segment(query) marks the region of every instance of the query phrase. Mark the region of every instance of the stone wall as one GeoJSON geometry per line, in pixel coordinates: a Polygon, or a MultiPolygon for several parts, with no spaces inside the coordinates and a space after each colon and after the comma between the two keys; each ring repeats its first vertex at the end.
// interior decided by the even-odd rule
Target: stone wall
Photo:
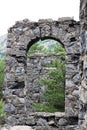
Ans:
{"type": "MultiPolygon", "coordinates": [[[[27,69],[29,62],[27,65],[27,52],[32,45],[37,41],[40,39],[42,40],[47,39],[53,39],[58,41],[65,47],[66,51],[66,75],[65,96],[65,118],[74,120],[77,123],[73,124],[73,120],[72,123],[66,124],[67,128],[69,124],[71,128],[71,124],[72,125],[77,125],[78,117],[79,99],[78,101],[79,91],[80,80],[79,71],[79,60],[81,51],[81,47],[79,38],[80,34],[80,26],[79,22],[77,22],[70,18],[62,18],[58,20],[60,21],[54,21],[50,19],[46,20],[40,20],[37,22],[30,22],[30,21],[26,19],[22,21],[16,22],[16,24],[8,30],[8,37],[7,52],[6,61],[5,78],[4,82],[5,84],[3,90],[4,99],[5,103],[5,110],[7,114],[6,122],[10,124],[25,124],[29,120],[28,117],[33,119],[31,114],[31,116],[30,117],[31,112],[29,99],[27,100],[28,95],[29,85],[30,81],[27,85],[28,80],[26,80],[27,74],[27,69]]],[[[30,73],[31,77],[31,81],[33,78],[33,73],[30,73]]],[[[34,115],[35,119],[37,119],[36,117],[38,116],[34,115]]],[[[74,130],[74,126],[73,126],[72,130],[74,130]]]]}
{"type": "Polygon", "coordinates": [[[80,98],[79,113],[79,129],[82,130],[87,130],[87,0],[80,0],[80,19],[81,31],[80,35],[81,33],[81,50],[80,65],[80,73],[81,77],[80,81],[81,79],[80,90],[80,96],[79,94],[80,98]]]}

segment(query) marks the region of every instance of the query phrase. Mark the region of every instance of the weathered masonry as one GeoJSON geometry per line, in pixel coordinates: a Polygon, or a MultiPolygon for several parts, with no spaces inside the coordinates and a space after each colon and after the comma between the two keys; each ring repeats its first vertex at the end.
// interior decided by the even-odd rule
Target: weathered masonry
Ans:
{"type": "MultiPolygon", "coordinates": [[[[57,21],[49,20],[40,20],[37,22],[30,22],[30,21],[26,19],[22,21],[17,22],[13,27],[9,29],[8,34],[7,54],[6,59],[6,65],[5,76],[3,92],[5,104],[5,111],[7,112],[6,123],[13,125],[18,124],[26,125],[30,125],[35,130],[87,130],[87,0],[80,0],[80,22],[77,22],[70,18],[62,18],[57,21]],[[66,51],[66,75],[65,96],[65,113],[61,113],[57,112],[55,113],[33,112],[31,104],[28,96],[30,92],[29,85],[28,81],[26,77],[28,77],[27,72],[27,68],[30,66],[27,66],[29,60],[27,58],[27,52],[32,45],[37,41],[40,39],[43,40],[48,38],[53,39],[58,41],[65,47],[66,51]]],[[[32,73],[30,73],[31,77],[32,77],[32,73]]]]}
{"type": "MultiPolygon", "coordinates": [[[[77,130],[78,124],[79,101],[79,88],[80,84],[79,65],[79,60],[81,51],[81,47],[79,38],[80,34],[80,23],[73,20],[74,19],[68,18],[62,18],[57,21],[54,21],[50,19],[46,20],[40,20],[37,22],[30,22],[30,21],[26,19],[22,21],[16,22],[16,23],[13,27],[8,30],[8,34],[7,53],[6,60],[5,79],[5,83],[3,93],[4,91],[5,109],[7,113],[6,122],[10,124],[24,124],[32,126],[33,128],[40,129],[52,129],[57,130],[55,129],[63,130],[71,128],[74,130],[77,130]],[[39,40],[39,39],[43,40],[46,39],[53,39],[60,42],[65,48],[66,50],[66,75],[65,96],[65,113],[40,113],[31,111],[30,107],[29,96],[28,98],[29,92],[29,87],[26,80],[27,80],[27,52],[32,45],[36,43],[35,42],[39,40]]],[[[32,72],[30,75],[31,75],[32,78],[32,72]]]]}
{"type": "Polygon", "coordinates": [[[82,130],[87,130],[87,0],[80,0],[80,17],[81,33],[81,50],[80,65],[80,70],[81,80],[80,89],[79,87],[80,92],[79,97],[80,97],[79,104],[80,102],[79,109],[79,129],[82,130]]]}

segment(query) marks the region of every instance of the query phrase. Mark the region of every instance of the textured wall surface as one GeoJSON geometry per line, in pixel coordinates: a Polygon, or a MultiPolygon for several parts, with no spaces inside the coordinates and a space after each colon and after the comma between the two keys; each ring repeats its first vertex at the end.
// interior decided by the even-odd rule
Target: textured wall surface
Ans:
{"type": "Polygon", "coordinates": [[[80,99],[79,114],[79,129],[82,130],[87,130],[87,0],[80,0],[80,17],[81,33],[81,53],[80,64],[81,68],[80,66],[81,73],[80,71],[81,78],[80,93],[80,99]]]}
{"type": "MultiPolygon", "coordinates": [[[[27,52],[32,45],[37,41],[40,39],[44,40],[49,38],[52,39],[59,41],[65,47],[66,51],[66,75],[65,96],[65,119],[62,121],[69,122],[64,124],[67,128],[62,128],[63,130],[67,129],[67,130],[73,125],[77,125],[78,119],[79,99],[78,101],[79,93],[80,80],[79,71],[79,60],[81,51],[81,47],[79,38],[80,34],[80,26],[79,22],[77,22],[70,18],[62,18],[57,21],[54,21],[50,19],[46,20],[40,20],[37,22],[30,22],[30,21],[26,19],[22,21],[16,22],[16,24],[8,30],[8,37],[7,52],[6,61],[5,78],[4,82],[5,82],[3,93],[4,94],[5,106],[5,110],[7,114],[6,122],[10,124],[27,124],[29,125],[29,121],[33,122],[33,118],[37,119],[37,117],[39,117],[37,121],[41,119],[40,123],[45,124],[42,122],[44,122],[41,118],[41,117],[45,117],[37,114],[31,114],[31,109],[29,108],[30,104],[29,100],[27,100],[29,90],[29,86],[27,83],[27,69],[29,62],[27,65],[27,52]],[[64,120],[67,118],[67,121],[64,120]],[[68,129],[69,124],[70,126],[68,129]]],[[[49,116],[45,119],[49,125],[48,117],[49,117],[49,119],[53,118],[49,116]]],[[[78,127],[72,126],[72,129],[73,130],[74,130],[78,127]]],[[[32,125],[39,124],[35,122],[34,123],[34,124],[30,123],[32,125]]],[[[55,123],[55,116],[53,115],[54,119],[53,120],[55,123]]],[[[31,81],[32,79],[32,73],[30,73],[31,77],[31,81]]]]}

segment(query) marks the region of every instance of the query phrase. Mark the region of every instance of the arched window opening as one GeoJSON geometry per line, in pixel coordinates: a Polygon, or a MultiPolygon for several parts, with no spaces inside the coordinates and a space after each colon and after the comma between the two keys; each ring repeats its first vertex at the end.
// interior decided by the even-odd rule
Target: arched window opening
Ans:
{"type": "Polygon", "coordinates": [[[34,44],[30,47],[27,53],[27,99],[32,106],[31,109],[29,106],[30,111],[52,112],[63,111],[64,111],[65,107],[65,57],[66,53],[64,48],[61,43],[55,40],[51,39],[47,39],[43,40],[40,40],[34,44]]]}

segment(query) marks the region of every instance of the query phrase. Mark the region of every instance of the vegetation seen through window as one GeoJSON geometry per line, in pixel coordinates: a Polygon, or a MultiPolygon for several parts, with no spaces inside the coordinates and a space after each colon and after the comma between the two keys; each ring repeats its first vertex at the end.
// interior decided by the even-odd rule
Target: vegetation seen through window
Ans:
{"type": "Polygon", "coordinates": [[[40,81],[39,78],[37,83],[40,85],[44,85],[46,86],[46,90],[43,92],[43,96],[40,98],[44,98],[45,102],[46,103],[33,103],[33,107],[34,107],[36,111],[54,112],[60,111],[64,111],[65,103],[65,57],[66,53],[65,50],[62,45],[58,42],[54,40],[46,39],[48,40],[39,41],[33,45],[31,47],[28,52],[28,56],[29,55],[36,53],[46,53],[44,54],[50,53],[54,53],[59,55],[60,57],[61,58],[54,60],[53,58],[51,64],[47,67],[55,67],[56,69],[57,70],[52,69],[54,70],[49,71],[49,78],[45,77],[46,78],[42,77],[41,77],[40,81]]]}

